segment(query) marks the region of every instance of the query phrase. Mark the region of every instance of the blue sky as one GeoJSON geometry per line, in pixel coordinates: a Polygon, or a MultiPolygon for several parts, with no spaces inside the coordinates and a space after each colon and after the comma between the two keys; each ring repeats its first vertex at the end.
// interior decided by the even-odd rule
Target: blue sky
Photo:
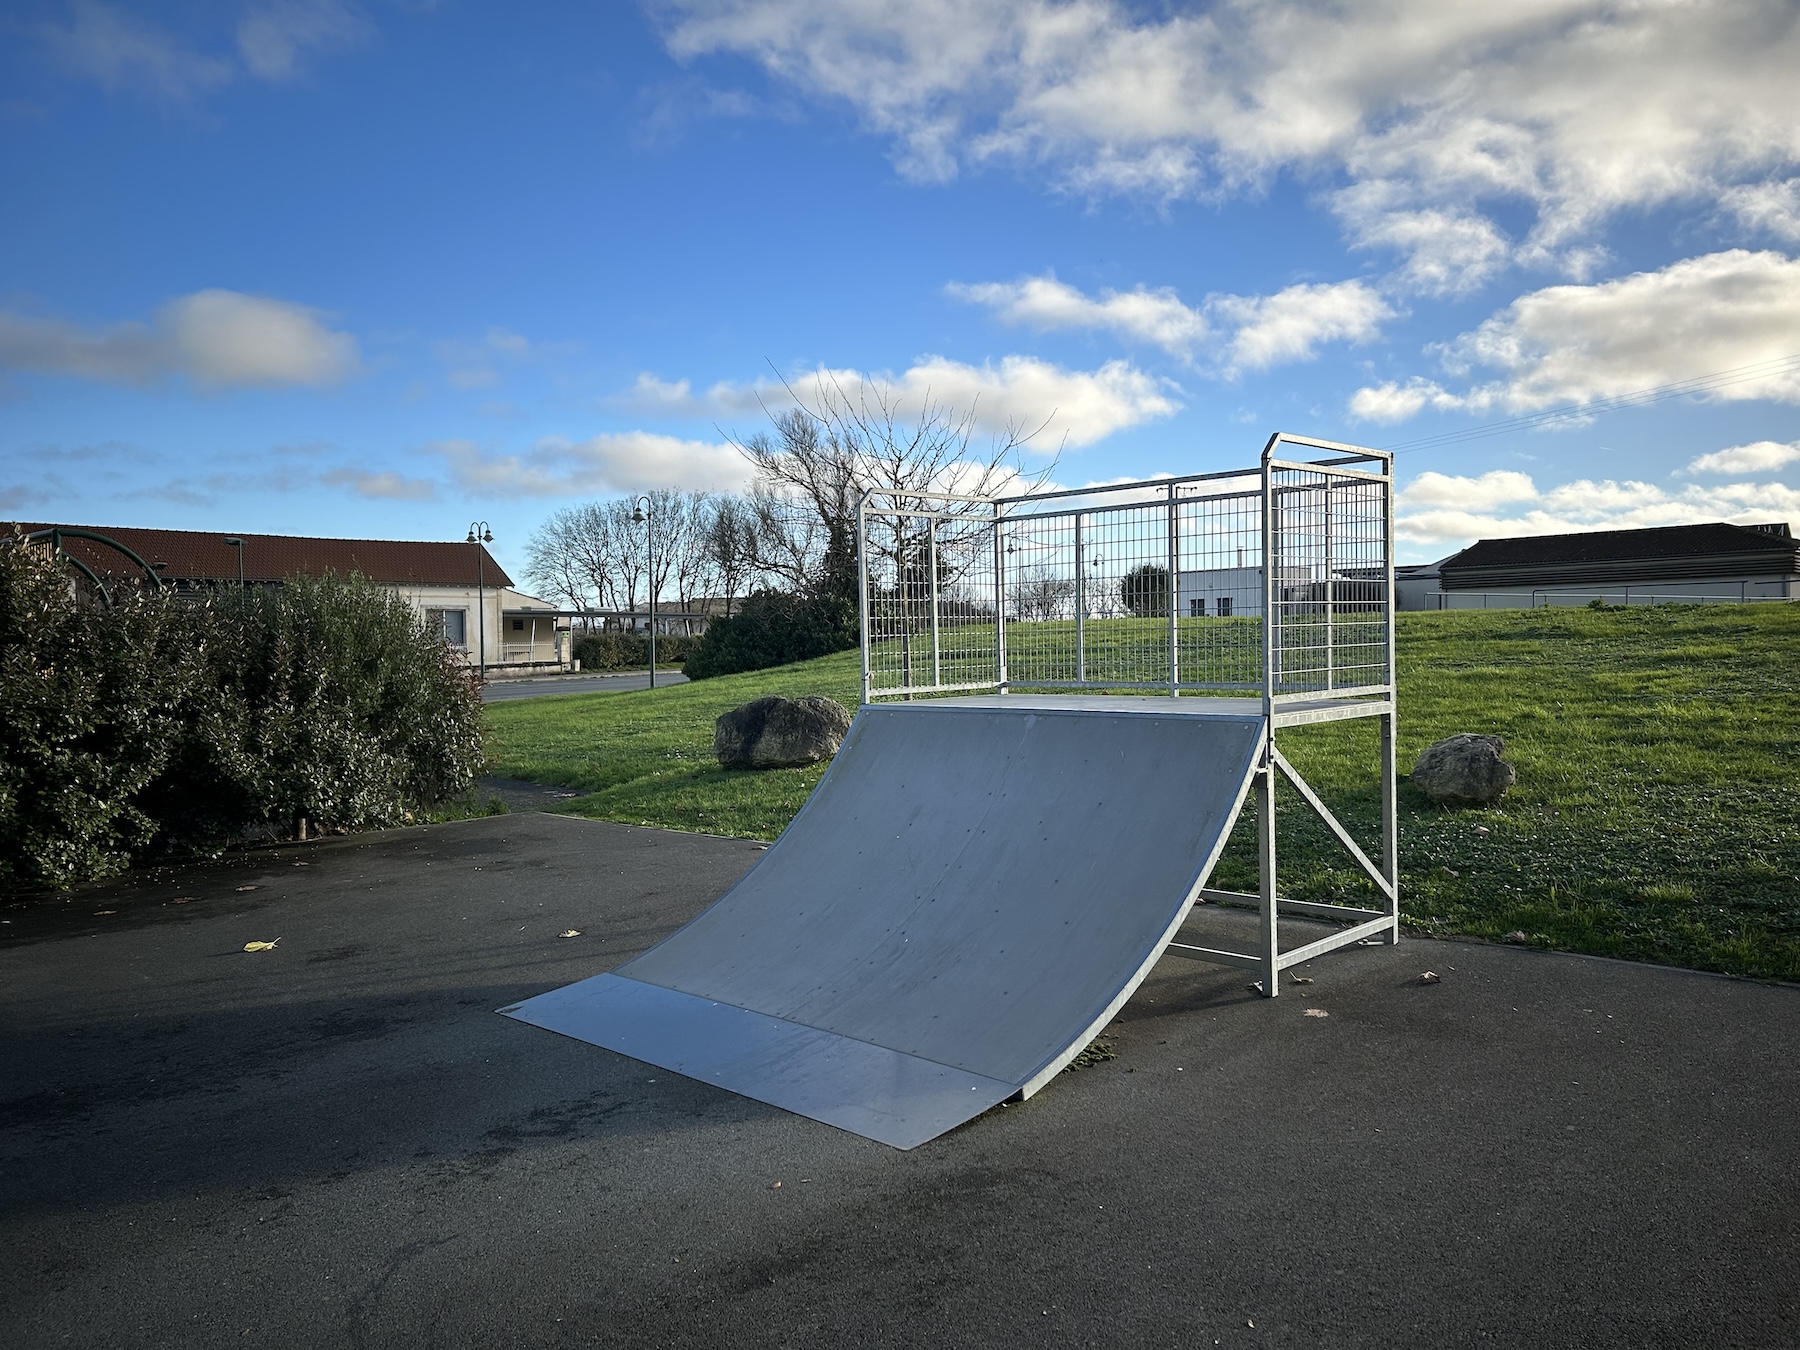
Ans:
{"type": "Polygon", "coordinates": [[[1770,0],[1630,8],[1588,0],[1179,5],[888,0],[673,0],[647,5],[188,0],[139,5],[22,1],[0,23],[0,517],[231,531],[454,539],[483,517],[515,570],[530,530],[558,505],[650,487],[732,488],[744,472],[724,436],[757,431],[781,383],[862,374],[978,412],[984,429],[1049,422],[1035,443],[1067,485],[1248,464],[1275,429],[1393,447],[1732,371],[1696,393],[1402,452],[1404,561],[1437,557],[1479,536],[1714,520],[1800,520],[1800,198],[1800,9],[1770,0]]]}

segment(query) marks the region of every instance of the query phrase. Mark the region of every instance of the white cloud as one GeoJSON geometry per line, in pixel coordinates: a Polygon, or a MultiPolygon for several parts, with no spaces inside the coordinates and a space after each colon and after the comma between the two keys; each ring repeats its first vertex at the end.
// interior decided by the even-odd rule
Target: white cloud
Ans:
{"type": "Polygon", "coordinates": [[[1062,444],[1080,448],[1140,423],[1172,415],[1181,408],[1167,384],[1118,359],[1091,371],[1071,370],[1027,356],[1013,355],[977,366],[938,356],[924,356],[899,375],[820,367],[787,383],[773,379],[750,384],[720,383],[695,396],[688,380],[665,381],[652,374],[641,374],[621,400],[642,410],[669,416],[720,416],[758,414],[807,399],[818,381],[854,395],[864,384],[887,392],[899,417],[915,417],[927,402],[959,415],[973,413],[976,432],[984,434],[1037,433],[1026,448],[1048,453],[1062,444]]]}
{"type": "Polygon", "coordinates": [[[1425,253],[1418,278],[1454,289],[1455,265],[1431,260],[1442,228],[1462,234],[1448,253],[1486,266],[1496,252],[1495,206],[1520,203],[1529,211],[1525,257],[1592,263],[1585,245],[1604,218],[1626,209],[1713,201],[1720,191],[1788,173],[1800,147],[1800,11],[1787,0],[1717,0],[1704,4],[1620,4],[1612,0],[1528,0],[1506,5],[1417,0],[1227,0],[1202,8],[1133,5],[1124,0],[908,0],[671,0],[662,7],[669,46],[678,57],[735,52],[806,92],[853,105],[872,129],[893,139],[901,172],[918,179],[949,179],[964,165],[1003,159],[1080,191],[1167,195],[1215,193],[1264,183],[1283,170],[1346,182],[1353,237],[1425,253]],[[1355,224],[1354,193],[1373,187],[1388,212],[1412,212],[1426,239],[1382,238],[1355,224]],[[1473,212],[1487,224],[1464,232],[1473,212]]]}
{"type": "Polygon", "coordinates": [[[1002,320],[1041,331],[1063,329],[1102,329],[1156,345],[1178,356],[1187,356],[1211,334],[1210,326],[1203,312],[1185,305],[1169,287],[1152,291],[1140,286],[1131,292],[1103,291],[1097,299],[1049,275],[1007,283],[949,284],[945,291],[954,298],[993,309],[1002,320]]]}
{"type": "Polygon", "coordinates": [[[277,0],[253,8],[239,23],[236,42],[243,63],[255,76],[272,81],[288,80],[298,75],[300,62],[309,51],[353,47],[367,40],[373,28],[363,15],[336,0],[277,0]]]}
{"type": "Polygon", "coordinates": [[[491,327],[483,340],[474,342],[452,339],[441,340],[432,345],[433,354],[448,368],[446,378],[453,387],[464,391],[492,387],[500,383],[501,375],[495,364],[510,364],[542,358],[555,348],[535,343],[521,335],[499,327],[491,327]]]}
{"type": "Polygon", "coordinates": [[[1312,359],[1318,344],[1331,341],[1365,342],[1379,336],[1380,324],[1395,313],[1376,291],[1360,280],[1295,285],[1269,296],[1211,295],[1199,307],[1186,306],[1171,288],[1102,291],[1096,299],[1048,274],[1007,283],[951,284],[945,289],[952,297],[991,308],[1002,320],[1039,330],[1097,329],[1152,343],[1184,360],[1193,360],[1199,347],[1212,348],[1225,374],[1312,359]]]}
{"type": "Polygon", "coordinates": [[[376,499],[422,501],[436,499],[438,487],[432,480],[408,478],[394,471],[372,472],[346,467],[325,472],[320,479],[329,486],[346,487],[359,496],[376,499]]]}
{"type": "Polygon", "coordinates": [[[1783,181],[1744,185],[1729,190],[1720,196],[1721,204],[1747,226],[1767,233],[1790,243],[1800,243],[1800,178],[1783,181]]]}
{"type": "Polygon", "coordinates": [[[0,367],[139,385],[178,373],[202,385],[326,385],[357,370],[359,358],[355,338],[328,328],[320,311],[292,302],[211,288],[171,301],[159,310],[152,326],[134,322],[94,329],[65,320],[29,318],[0,311],[0,367]]]}
{"type": "Polygon", "coordinates": [[[1800,462],[1800,441],[1785,444],[1766,440],[1728,448],[1698,456],[1686,465],[1683,472],[1690,474],[1741,475],[1767,472],[1800,462]]]}
{"type": "Polygon", "coordinates": [[[1770,400],[1800,404],[1800,363],[1774,365],[1800,348],[1800,263],[1778,253],[1732,250],[1676,262],[1663,269],[1594,284],[1555,286],[1524,295],[1474,329],[1437,349],[1449,373],[1466,376],[1479,371],[1498,372],[1498,377],[1453,394],[1429,379],[1363,388],[1350,400],[1352,414],[1373,421],[1402,421],[1425,407],[1521,413],[1612,398],[1721,372],[1766,367],[1695,394],[1713,401],[1770,400]]]}
{"type": "Polygon", "coordinates": [[[211,288],[171,302],[159,315],[159,325],[169,333],[179,369],[199,382],[231,385],[330,384],[348,374],[357,364],[357,346],[353,337],[327,329],[317,310],[289,302],[211,288]]]}
{"type": "Polygon", "coordinates": [[[235,57],[203,53],[146,20],[95,0],[76,0],[68,27],[46,26],[40,31],[56,59],[68,70],[91,79],[108,90],[136,90],[181,103],[248,75],[273,82],[295,79],[307,54],[357,46],[368,39],[374,28],[361,12],[340,0],[275,0],[254,6],[238,21],[235,57]]]}
{"type": "Polygon", "coordinates": [[[1538,493],[1531,476],[1516,471],[1496,470],[1471,478],[1446,475],[1433,471],[1422,472],[1399,493],[1399,505],[1405,509],[1449,507],[1477,511],[1490,510],[1500,505],[1537,499],[1538,493]]]}
{"type": "Polygon", "coordinates": [[[979,367],[941,357],[925,357],[894,382],[903,407],[918,407],[928,399],[952,409],[974,411],[978,429],[1000,435],[1013,429],[1038,433],[1028,448],[1048,453],[1061,443],[1080,448],[1140,423],[1171,415],[1180,408],[1161,382],[1118,359],[1091,371],[1069,370],[1032,357],[1011,355],[979,367]]]}
{"type": "Polygon", "coordinates": [[[1423,473],[1398,493],[1396,530],[1401,541],[1440,549],[1481,539],[1652,527],[1723,520],[1743,524],[1785,520],[1800,523],[1800,490],[1778,482],[1690,485],[1676,491],[1640,481],[1578,480],[1541,491],[1528,475],[1511,471],[1495,471],[1472,477],[1423,473]]]}
{"type": "Polygon", "coordinates": [[[1354,246],[1361,249],[1391,249],[1406,260],[1388,284],[1396,289],[1435,296],[1466,294],[1483,285],[1509,262],[1514,248],[1492,221],[1466,208],[1405,209],[1396,205],[1397,192],[1390,183],[1364,183],[1337,193],[1333,205],[1354,246]]]}
{"type": "Polygon", "coordinates": [[[1211,308],[1237,329],[1230,343],[1230,368],[1260,370],[1276,365],[1313,359],[1317,344],[1330,341],[1367,342],[1379,336],[1380,324],[1395,313],[1376,292],[1361,281],[1294,285],[1268,297],[1219,297],[1211,308]]]}
{"type": "Polygon", "coordinates": [[[196,53],[147,22],[100,3],[76,3],[72,8],[72,20],[68,29],[47,28],[44,34],[54,54],[70,70],[89,77],[108,90],[138,88],[180,102],[231,80],[235,73],[230,62],[196,53]]]}
{"type": "Polygon", "coordinates": [[[599,434],[581,442],[549,437],[524,454],[491,453],[469,441],[443,441],[427,448],[444,459],[455,481],[464,488],[511,497],[552,497],[670,488],[711,491],[739,491],[748,487],[751,477],[747,460],[731,445],[688,440],[640,431],[599,434]]]}
{"type": "Polygon", "coordinates": [[[1457,409],[1463,406],[1462,400],[1432,381],[1416,377],[1406,383],[1389,382],[1359,389],[1350,399],[1349,412],[1358,420],[1389,424],[1406,420],[1428,406],[1438,409],[1457,409]]]}

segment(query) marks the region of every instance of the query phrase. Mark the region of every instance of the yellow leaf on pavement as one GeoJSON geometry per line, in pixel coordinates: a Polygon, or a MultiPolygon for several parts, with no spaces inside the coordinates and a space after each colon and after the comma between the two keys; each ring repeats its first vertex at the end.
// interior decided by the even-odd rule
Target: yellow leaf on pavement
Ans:
{"type": "Polygon", "coordinates": [[[247,952],[258,952],[274,950],[280,939],[272,941],[253,941],[246,943],[243,950],[247,952]]]}

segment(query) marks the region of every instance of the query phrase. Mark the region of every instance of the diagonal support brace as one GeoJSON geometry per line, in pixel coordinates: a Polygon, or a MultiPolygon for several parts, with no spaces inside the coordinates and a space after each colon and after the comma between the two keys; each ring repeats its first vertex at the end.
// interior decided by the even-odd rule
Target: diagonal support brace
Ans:
{"type": "Polygon", "coordinates": [[[1370,878],[1382,895],[1392,901],[1396,899],[1396,889],[1383,872],[1368,856],[1296,770],[1272,743],[1269,752],[1273,763],[1325,824],[1370,878]]]}

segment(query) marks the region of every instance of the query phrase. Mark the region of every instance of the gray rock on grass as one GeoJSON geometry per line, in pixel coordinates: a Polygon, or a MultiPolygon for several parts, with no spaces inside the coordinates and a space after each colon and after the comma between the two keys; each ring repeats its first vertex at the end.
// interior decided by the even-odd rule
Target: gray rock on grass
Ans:
{"type": "Polygon", "coordinates": [[[1435,802],[1452,805],[1485,805],[1497,802],[1516,781],[1515,768],[1503,759],[1504,743],[1499,736],[1464,733],[1436,742],[1420,754],[1409,780],[1435,802]]]}
{"type": "Polygon", "coordinates": [[[718,716],[715,725],[715,754],[723,767],[757,769],[801,766],[829,758],[836,752],[851,723],[851,713],[835,700],[818,696],[795,699],[769,695],[718,716]]]}

